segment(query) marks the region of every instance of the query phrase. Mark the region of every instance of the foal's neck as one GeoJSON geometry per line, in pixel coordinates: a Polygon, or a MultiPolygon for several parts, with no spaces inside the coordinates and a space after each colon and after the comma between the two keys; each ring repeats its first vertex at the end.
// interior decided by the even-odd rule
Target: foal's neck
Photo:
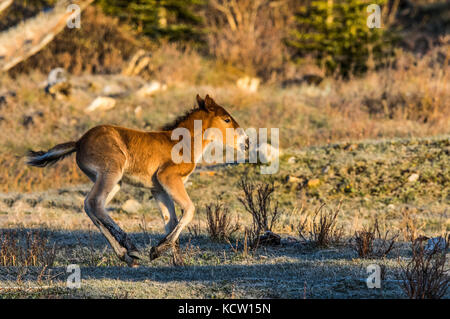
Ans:
{"type": "Polygon", "coordinates": [[[201,160],[202,156],[205,151],[207,147],[212,141],[203,140],[203,135],[205,130],[209,127],[210,119],[209,113],[203,110],[198,109],[190,114],[185,120],[178,124],[176,128],[185,128],[189,131],[191,139],[190,147],[191,151],[191,160],[195,165],[201,160]],[[201,120],[201,129],[195,126],[194,120],[201,120]]]}

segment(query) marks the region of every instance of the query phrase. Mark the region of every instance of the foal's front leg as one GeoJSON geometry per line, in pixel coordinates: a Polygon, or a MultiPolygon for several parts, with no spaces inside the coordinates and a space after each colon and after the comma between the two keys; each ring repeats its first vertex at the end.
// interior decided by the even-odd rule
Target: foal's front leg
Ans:
{"type": "Polygon", "coordinates": [[[150,254],[150,261],[157,258],[168,249],[175,246],[181,232],[192,219],[194,214],[195,208],[186,191],[184,185],[180,176],[161,173],[162,174],[158,174],[158,181],[167,193],[183,210],[183,216],[173,230],[168,234],[159,243],[156,247],[152,247],[150,254]]]}

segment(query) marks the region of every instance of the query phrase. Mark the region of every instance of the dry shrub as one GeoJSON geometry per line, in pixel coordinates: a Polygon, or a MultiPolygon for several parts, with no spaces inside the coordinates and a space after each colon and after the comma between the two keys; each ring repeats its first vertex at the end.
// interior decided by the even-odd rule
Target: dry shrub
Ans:
{"type": "Polygon", "coordinates": [[[293,1],[276,2],[269,0],[213,0],[208,3],[204,19],[210,32],[207,33],[208,45],[210,53],[223,63],[233,65],[251,76],[259,76],[266,80],[271,78],[275,72],[280,71],[288,55],[283,41],[293,20],[292,9],[293,1]]]}
{"type": "Polygon", "coordinates": [[[416,215],[417,214],[417,210],[406,207],[400,211],[402,216],[399,228],[401,229],[402,235],[403,240],[410,241],[416,240],[422,232],[426,224],[424,221],[420,221],[416,215]]]}
{"type": "Polygon", "coordinates": [[[46,231],[38,230],[8,229],[2,229],[0,232],[0,266],[17,266],[26,267],[31,266],[50,267],[53,265],[55,258],[55,245],[51,246],[49,244],[48,235],[46,231]]]}
{"type": "Polygon", "coordinates": [[[449,45],[447,44],[440,47],[436,47],[425,55],[420,57],[413,54],[399,50],[396,51],[395,63],[389,67],[369,73],[362,79],[356,78],[343,82],[336,81],[332,92],[321,102],[338,109],[341,114],[348,114],[352,113],[355,118],[362,118],[393,119],[405,121],[413,121],[427,124],[438,129],[448,124],[450,113],[450,106],[448,102],[450,95],[448,88],[450,77],[448,65],[450,56],[449,45]]]}
{"type": "Polygon", "coordinates": [[[412,242],[412,249],[413,255],[411,261],[405,265],[401,265],[401,272],[399,276],[400,280],[400,286],[410,299],[440,299],[445,295],[448,289],[450,281],[449,269],[446,266],[446,254],[449,246],[450,235],[445,236],[445,248],[437,244],[430,250],[424,245],[424,241],[419,238],[412,242]]]}
{"type": "Polygon", "coordinates": [[[209,235],[213,240],[222,241],[231,238],[234,233],[240,229],[238,222],[232,225],[231,221],[231,217],[228,208],[224,207],[222,203],[216,203],[214,204],[210,204],[205,207],[206,211],[208,226],[208,231],[209,235]]]}
{"type": "Polygon", "coordinates": [[[246,211],[252,215],[252,226],[247,231],[252,245],[259,245],[260,235],[264,232],[272,232],[273,227],[277,222],[282,212],[278,208],[278,203],[272,204],[272,199],[275,189],[273,181],[269,183],[263,182],[259,183],[252,181],[247,177],[243,177],[240,182],[239,185],[244,194],[243,196],[238,198],[244,207],[246,211]]]}
{"type": "Polygon", "coordinates": [[[338,227],[337,222],[337,218],[340,212],[341,203],[340,202],[336,209],[324,209],[327,204],[323,204],[317,208],[311,216],[305,216],[302,221],[300,221],[298,228],[298,235],[304,240],[310,242],[319,247],[327,247],[333,244],[341,243],[344,235],[343,227],[338,227]]]}
{"type": "Polygon", "coordinates": [[[357,253],[359,257],[364,258],[382,258],[386,256],[390,252],[394,249],[395,244],[397,237],[398,239],[399,234],[395,234],[389,237],[389,231],[382,232],[379,227],[378,220],[375,220],[374,224],[366,229],[366,228],[361,231],[356,231],[351,241],[351,246],[357,253]]]}

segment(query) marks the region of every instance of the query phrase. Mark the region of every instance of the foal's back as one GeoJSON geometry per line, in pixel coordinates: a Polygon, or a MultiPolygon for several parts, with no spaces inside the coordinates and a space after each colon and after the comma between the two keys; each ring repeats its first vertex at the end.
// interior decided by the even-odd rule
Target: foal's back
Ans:
{"type": "Polygon", "coordinates": [[[170,132],[165,131],[153,132],[146,132],[117,126],[107,125],[101,125],[91,129],[82,136],[77,143],[77,164],[93,181],[98,173],[109,173],[116,172],[124,175],[124,180],[128,181],[132,184],[141,184],[144,186],[150,186],[151,182],[151,178],[160,166],[171,159],[171,150],[173,143],[170,137],[170,132]]]}

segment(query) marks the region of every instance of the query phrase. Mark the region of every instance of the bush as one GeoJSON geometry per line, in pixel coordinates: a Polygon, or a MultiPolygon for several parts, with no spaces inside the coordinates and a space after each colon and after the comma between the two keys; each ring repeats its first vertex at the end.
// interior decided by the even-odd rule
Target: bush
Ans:
{"type": "Polygon", "coordinates": [[[386,256],[394,248],[395,242],[399,235],[397,233],[389,238],[389,231],[381,232],[377,219],[374,224],[366,229],[364,229],[361,231],[356,231],[352,239],[351,240],[352,248],[357,252],[359,257],[364,258],[382,258],[386,256]]]}
{"type": "Polygon", "coordinates": [[[238,231],[240,227],[237,223],[233,225],[231,223],[231,219],[230,214],[228,208],[224,207],[223,204],[218,203],[214,204],[210,204],[206,206],[206,211],[208,226],[208,232],[212,240],[221,241],[230,239],[233,234],[238,231]]]}
{"type": "Polygon", "coordinates": [[[430,250],[427,249],[420,237],[413,241],[412,244],[413,255],[411,261],[405,266],[401,266],[401,272],[399,276],[401,281],[400,286],[410,299],[440,299],[445,295],[448,289],[450,281],[449,269],[446,266],[446,253],[449,247],[450,234],[445,237],[446,243],[444,248],[440,245],[436,245],[430,250]]]}
{"type": "Polygon", "coordinates": [[[324,210],[325,204],[323,204],[316,209],[312,217],[313,218],[306,217],[299,223],[298,230],[299,237],[306,241],[310,242],[319,247],[327,247],[333,244],[341,242],[344,234],[343,228],[337,226],[337,217],[340,212],[340,203],[335,210],[331,209],[324,210]]]}
{"type": "Polygon", "coordinates": [[[260,235],[265,232],[271,233],[274,226],[277,222],[282,212],[278,208],[278,203],[272,204],[272,198],[275,188],[273,182],[269,183],[262,182],[258,183],[254,182],[245,177],[241,179],[239,184],[244,194],[243,196],[238,198],[244,207],[246,211],[252,215],[252,224],[251,228],[246,230],[247,236],[248,234],[251,246],[258,246],[261,238],[260,235]]]}

